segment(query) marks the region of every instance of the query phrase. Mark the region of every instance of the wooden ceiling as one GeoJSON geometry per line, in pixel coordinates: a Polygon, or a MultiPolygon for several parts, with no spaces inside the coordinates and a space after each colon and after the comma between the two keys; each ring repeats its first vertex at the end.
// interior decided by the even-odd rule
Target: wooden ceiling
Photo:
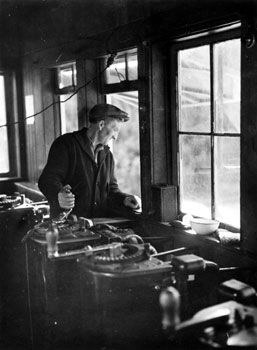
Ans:
{"type": "Polygon", "coordinates": [[[247,12],[253,15],[257,0],[183,0],[0,0],[0,29],[1,55],[14,56],[36,50],[48,48],[58,45],[68,45],[69,43],[78,48],[96,46],[105,41],[110,35],[119,33],[120,37],[116,38],[122,45],[126,46],[126,34],[122,33],[123,28],[128,24],[130,30],[135,32],[139,41],[145,37],[157,35],[159,31],[168,32],[179,26],[187,26],[190,22],[207,21],[211,18],[247,12]]]}

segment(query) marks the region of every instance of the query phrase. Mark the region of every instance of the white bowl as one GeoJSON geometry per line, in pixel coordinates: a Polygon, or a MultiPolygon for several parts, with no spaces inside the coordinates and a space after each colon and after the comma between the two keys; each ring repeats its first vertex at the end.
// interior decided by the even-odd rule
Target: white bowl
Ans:
{"type": "Polygon", "coordinates": [[[190,220],[190,223],[191,227],[197,234],[204,235],[210,234],[214,232],[218,229],[220,223],[216,220],[206,219],[196,218],[194,218],[190,220]]]}

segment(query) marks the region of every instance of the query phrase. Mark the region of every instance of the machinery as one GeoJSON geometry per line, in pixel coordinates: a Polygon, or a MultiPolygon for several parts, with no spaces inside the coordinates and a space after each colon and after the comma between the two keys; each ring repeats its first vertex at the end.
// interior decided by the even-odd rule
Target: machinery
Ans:
{"type": "MultiPolygon", "coordinates": [[[[224,302],[206,307],[197,312],[191,317],[181,322],[180,319],[183,304],[186,299],[182,299],[178,290],[171,286],[161,291],[159,300],[162,311],[162,325],[167,337],[170,341],[169,346],[175,348],[178,346],[184,349],[190,348],[195,349],[215,348],[216,349],[257,349],[257,295],[254,288],[236,279],[231,279],[221,283],[217,290],[218,298],[224,302]]],[[[185,262],[187,259],[181,258],[185,262]]]]}
{"type": "MultiPolygon", "coordinates": [[[[212,309],[205,314],[200,312],[195,319],[194,314],[204,308],[217,303],[217,292],[214,297],[213,290],[217,290],[220,270],[216,264],[191,253],[192,248],[180,248],[165,252],[158,253],[129,227],[122,228],[105,223],[100,224],[95,221],[92,227],[85,218],[68,217],[58,221],[45,220],[34,225],[22,239],[25,248],[26,274],[28,296],[29,334],[32,348],[36,350],[41,349],[47,350],[64,346],[72,348],[87,347],[123,347],[127,344],[143,348],[162,344],[166,339],[162,326],[162,307],[159,303],[160,292],[168,287],[176,290],[173,300],[179,300],[180,306],[165,309],[165,316],[172,312],[177,314],[171,321],[167,317],[169,327],[172,323],[172,340],[174,334],[182,339],[186,332],[196,328],[196,341],[200,342],[200,335],[204,334],[211,323],[226,325],[228,331],[232,333],[247,328],[250,323],[255,325],[255,309],[249,310],[251,317],[240,316],[242,328],[230,327],[232,308],[225,306],[226,313],[212,309]],[[171,259],[167,260],[160,259],[166,255],[171,255],[171,259]]],[[[247,300],[252,300],[255,296],[252,289],[231,281],[220,286],[219,295],[229,301],[235,296],[235,285],[238,291],[238,296],[234,301],[238,307],[247,300]]],[[[204,346],[210,343],[207,336],[204,346]]],[[[224,309],[217,305],[217,309],[224,309]]]]}
{"type": "MultiPolygon", "coordinates": [[[[71,216],[67,218],[53,222],[48,219],[36,224],[22,239],[26,248],[27,268],[27,276],[29,292],[30,336],[33,349],[42,348],[46,349],[50,348],[55,344],[66,344],[70,342],[72,346],[83,340],[83,329],[81,325],[82,313],[81,283],[80,270],[81,259],[92,259],[95,254],[108,251],[117,257],[120,253],[120,246],[133,239],[142,241],[140,237],[133,233],[132,229],[117,227],[104,223],[98,223],[95,219],[95,225],[90,227],[87,219],[71,216]]],[[[124,260],[126,265],[143,258],[143,249],[139,244],[129,250],[129,254],[125,254],[124,260]],[[134,249],[131,256],[131,249],[134,249]]],[[[123,220],[117,225],[122,227],[123,220]]]]}
{"type": "Polygon", "coordinates": [[[25,344],[28,342],[29,332],[28,292],[27,283],[25,246],[21,242],[26,232],[45,216],[47,216],[47,206],[44,202],[38,203],[33,203],[23,195],[16,193],[10,196],[3,194],[0,195],[0,254],[1,296],[0,305],[1,335],[7,342],[9,338],[13,343],[14,339],[19,343],[25,344]]]}
{"type": "Polygon", "coordinates": [[[82,312],[82,321],[81,330],[86,343],[98,342],[101,344],[112,346],[119,344],[132,344],[142,345],[151,344],[159,342],[161,338],[160,309],[158,305],[158,296],[160,290],[171,283],[171,273],[172,269],[171,265],[156,258],[151,258],[149,244],[131,244],[113,243],[106,246],[101,249],[90,252],[83,257],[79,257],[80,283],[82,302],[81,308],[82,312]]]}
{"type": "MultiPolygon", "coordinates": [[[[199,311],[191,318],[185,321],[174,323],[174,315],[170,313],[170,318],[171,322],[169,324],[173,326],[170,330],[169,336],[171,341],[170,347],[173,347],[178,344],[186,348],[199,349],[197,348],[234,349],[257,349],[257,308],[254,306],[245,305],[232,300],[217,304],[203,309],[199,311]]],[[[170,301],[165,300],[164,305],[164,294],[161,299],[164,310],[165,317],[167,317],[167,309],[174,311],[174,301],[173,292],[170,291],[170,301]]]]}

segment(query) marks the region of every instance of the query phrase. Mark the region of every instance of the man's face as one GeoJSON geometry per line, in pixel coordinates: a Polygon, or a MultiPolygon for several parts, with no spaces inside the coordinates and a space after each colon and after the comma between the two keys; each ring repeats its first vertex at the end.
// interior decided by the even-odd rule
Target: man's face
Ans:
{"type": "Polygon", "coordinates": [[[107,118],[104,122],[104,125],[102,129],[100,130],[99,135],[99,143],[102,143],[103,145],[107,145],[112,139],[115,140],[119,137],[118,136],[122,122],[118,119],[107,118]]]}

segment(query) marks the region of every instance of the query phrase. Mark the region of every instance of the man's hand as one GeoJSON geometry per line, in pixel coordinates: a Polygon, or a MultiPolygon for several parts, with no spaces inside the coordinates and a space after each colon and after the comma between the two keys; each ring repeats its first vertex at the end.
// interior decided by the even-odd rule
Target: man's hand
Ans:
{"type": "Polygon", "coordinates": [[[130,195],[126,197],[125,198],[123,202],[124,205],[129,207],[135,210],[137,210],[141,209],[141,200],[138,196],[134,195],[130,195]]]}
{"type": "Polygon", "coordinates": [[[61,208],[67,210],[72,209],[75,205],[75,195],[70,191],[71,189],[70,185],[65,185],[63,189],[58,193],[58,201],[61,208]]]}

